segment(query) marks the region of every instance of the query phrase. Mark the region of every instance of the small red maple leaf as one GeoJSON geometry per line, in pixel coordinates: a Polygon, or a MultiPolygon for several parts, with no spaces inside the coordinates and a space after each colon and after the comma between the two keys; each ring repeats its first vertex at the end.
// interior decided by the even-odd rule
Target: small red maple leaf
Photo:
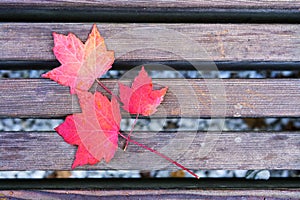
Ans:
{"type": "Polygon", "coordinates": [[[64,139],[67,143],[78,146],[78,149],[76,153],[76,157],[72,166],[73,169],[77,166],[88,164],[95,164],[103,159],[108,162],[113,158],[118,146],[118,132],[119,134],[121,116],[118,101],[113,97],[110,102],[107,97],[98,92],[92,94],[88,92],[77,91],[82,111],[82,113],[67,116],[66,120],[55,129],[64,139]]]}
{"type": "Polygon", "coordinates": [[[119,86],[120,98],[123,104],[123,109],[127,111],[132,114],[141,114],[145,116],[148,116],[156,112],[158,107],[163,100],[163,98],[166,93],[168,88],[166,87],[159,90],[153,90],[153,86],[151,77],[149,77],[143,66],[138,75],[134,80],[131,87],[126,86],[120,83],[119,82],[119,86]]]}
{"type": "Polygon", "coordinates": [[[61,34],[53,33],[54,41],[54,46],[53,51],[56,57],[62,65],[54,69],[45,74],[42,75],[42,77],[51,79],[57,82],[62,85],[71,87],[70,88],[71,95],[75,93],[76,89],[79,89],[84,91],[88,91],[96,79],[106,73],[111,67],[114,61],[114,55],[113,51],[107,51],[103,38],[97,29],[96,25],[93,25],[93,28],[85,44],[82,43],[74,34],[70,33],[66,36],[61,34]]]}

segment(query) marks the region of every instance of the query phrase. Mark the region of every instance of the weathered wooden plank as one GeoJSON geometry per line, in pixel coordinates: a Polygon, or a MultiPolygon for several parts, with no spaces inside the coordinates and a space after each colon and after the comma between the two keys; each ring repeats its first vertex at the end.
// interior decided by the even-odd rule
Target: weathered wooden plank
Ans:
{"type": "MultiPolygon", "coordinates": [[[[195,132],[191,131],[183,132],[178,132],[139,132],[133,134],[132,139],[148,146],[172,158],[190,169],[293,169],[295,170],[300,169],[300,160],[299,156],[300,150],[300,132],[244,132],[240,133],[234,132],[195,132]]],[[[54,132],[0,132],[0,149],[1,153],[0,158],[0,170],[32,170],[36,169],[59,170],[70,170],[73,161],[76,148],[64,142],[62,138],[54,132]]],[[[125,153],[121,148],[117,151],[115,156],[109,164],[102,163],[92,166],[81,167],[78,169],[138,169],[143,170],[176,169],[176,167],[158,156],[131,143],[125,153]]]]}
{"type": "Polygon", "coordinates": [[[265,4],[260,7],[250,5],[244,5],[240,6],[232,5],[227,6],[217,5],[211,5],[210,7],[198,5],[175,7],[165,4],[164,7],[157,6],[141,7],[133,7],[130,5],[121,7],[115,4],[106,6],[88,4],[84,4],[78,7],[78,2],[72,2],[75,4],[50,4],[53,2],[45,2],[49,5],[39,4],[24,4],[20,3],[16,4],[6,4],[0,7],[0,20],[3,22],[96,22],[108,22],[112,23],[129,22],[134,23],[138,22],[175,23],[248,23],[271,23],[276,24],[280,23],[289,24],[293,23],[295,24],[299,23],[300,12],[297,6],[291,7],[287,4],[281,5],[272,4],[272,5],[265,4]]]}
{"type": "Polygon", "coordinates": [[[255,190],[201,190],[203,189],[197,190],[192,189],[187,190],[178,189],[176,190],[33,190],[29,191],[25,190],[8,190],[0,191],[1,198],[9,198],[32,199],[77,199],[100,199],[98,198],[107,199],[118,199],[122,198],[131,199],[204,199],[231,199],[235,200],[242,199],[260,200],[266,198],[271,200],[288,199],[297,199],[300,195],[300,190],[267,190],[265,189],[255,190]]]}
{"type": "Polygon", "coordinates": [[[287,189],[296,191],[295,190],[299,189],[299,184],[300,180],[296,178],[271,178],[267,181],[263,180],[257,180],[241,178],[227,179],[229,178],[207,178],[203,179],[187,178],[148,178],[144,179],[136,178],[110,178],[106,179],[100,178],[78,179],[70,178],[66,179],[62,178],[58,179],[46,178],[48,179],[0,179],[0,190],[24,190],[28,189],[43,190],[83,190],[95,190],[99,189],[104,190],[147,190],[154,189],[158,190],[160,189],[167,190],[182,189],[199,190],[204,189],[208,190],[212,189],[216,190],[220,189],[245,190],[261,190],[262,188],[266,190],[279,190],[286,191],[287,189]],[[85,184],[82,184],[83,180],[85,184]]]}
{"type": "Polygon", "coordinates": [[[120,7],[139,7],[143,8],[147,7],[162,8],[166,7],[169,8],[187,8],[191,7],[196,8],[260,8],[267,9],[265,8],[282,9],[295,9],[300,8],[300,0],[278,0],[280,1],[272,0],[255,0],[251,1],[239,0],[230,1],[222,0],[215,0],[211,1],[195,0],[188,1],[184,0],[170,0],[166,1],[158,0],[149,1],[145,0],[124,0],[126,1],[118,0],[109,1],[101,0],[87,0],[74,2],[67,0],[31,0],[27,1],[17,0],[1,0],[0,6],[16,6],[21,8],[25,6],[40,7],[70,7],[85,7],[89,6],[96,7],[111,7],[115,8],[120,7]]]}
{"type": "MultiPolygon", "coordinates": [[[[285,117],[290,116],[295,117],[300,116],[300,106],[299,102],[300,96],[300,79],[196,79],[187,80],[179,79],[154,79],[154,84],[169,87],[168,93],[166,94],[165,99],[158,111],[153,117],[192,117],[196,118],[203,117],[285,117]]],[[[68,87],[64,87],[48,79],[0,79],[0,92],[1,96],[0,101],[0,117],[29,117],[52,118],[62,117],[75,112],[80,112],[76,96],[70,96],[68,87]]],[[[110,89],[113,90],[117,88],[117,80],[112,80],[102,79],[103,83],[110,89]]],[[[124,111],[122,116],[129,117],[124,111]]],[[[96,88],[95,84],[92,90],[96,88]]]]}
{"type": "Polygon", "coordinates": [[[263,180],[256,180],[240,178],[229,179],[227,178],[207,178],[203,179],[187,178],[148,178],[144,179],[136,178],[112,178],[106,179],[100,178],[78,179],[71,178],[65,179],[64,178],[58,179],[46,178],[48,179],[0,179],[0,191],[7,190],[24,190],[28,189],[43,190],[95,190],[99,189],[104,191],[105,190],[148,190],[153,189],[160,190],[158,189],[167,190],[183,190],[187,189],[192,190],[203,190],[201,189],[210,190],[210,189],[217,190],[225,189],[238,190],[261,190],[262,188],[266,190],[279,190],[286,191],[287,189],[291,191],[299,189],[299,184],[300,180],[296,178],[271,178],[267,181],[263,180]],[[85,184],[82,184],[83,180],[85,184]]]}
{"type": "MultiPolygon", "coordinates": [[[[295,62],[299,61],[300,38],[300,26],[292,24],[224,24],[104,24],[97,24],[106,41],[108,48],[116,52],[116,61],[141,61],[142,64],[148,61],[224,61],[236,62],[240,61],[285,62],[295,62]]],[[[1,46],[0,61],[7,61],[15,60],[20,61],[54,61],[55,58],[52,52],[53,42],[52,33],[53,31],[66,34],[72,32],[85,41],[91,28],[91,24],[57,23],[2,23],[0,26],[0,42],[1,46]]]]}

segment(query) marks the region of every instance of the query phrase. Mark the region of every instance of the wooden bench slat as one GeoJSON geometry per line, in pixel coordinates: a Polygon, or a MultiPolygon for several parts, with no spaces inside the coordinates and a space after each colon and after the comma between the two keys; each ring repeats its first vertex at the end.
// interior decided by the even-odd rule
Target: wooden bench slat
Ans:
{"type": "Polygon", "coordinates": [[[224,1],[193,1],[189,2],[181,1],[164,1],[158,0],[153,2],[147,1],[87,1],[81,2],[59,1],[19,1],[21,0],[13,1],[0,1],[0,20],[3,22],[96,22],[110,22],[121,23],[136,22],[183,23],[274,23],[280,23],[287,24],[300,22],[299,0],[289,1],[268,1],[258,2],[258,0],[249,2],[245,1],[236,1],[232,2],[224,1]]]}
{"type": "MultiPolygon", "coordinates": [[[[116,56],[118,62],[135,61],[182,61],[183,59],[180,54],[185,51],[171,52],[144,49],[150,47],[149,45],[153,44],[154,38],[148,46],[144,38],[149,38],[149,30],[155,33],[157,29],[162,28],[177,31],[193,41],[193,44],[197,43],[207,51],[209,56],[203,54],[200,59],[198,53],[194,55],[190,54],[186,57],[189,60],[201,61],[206,60],[233,62],[250,61],[273,62],[299,62],[300,36],[300,26],[292,24],[257,24],[104,24],[97,24],[106,41],[107,45],[109,49],[115,50],[116,56]],[[136,44],[136,46],[143,49],[122,55],[128,51],[128,47],[132,47],[132,44],[136,44]],[[121,34],[121,31],[133,31],[136,35],[121,34]],[[141,32],[131,30],[142,27],[147,31],[141,32]],[[112,35],[116,38],[111,39],[112,35]]],[[[2,48],[0,56],[0,61],[56,61],[52,52],[53,44],[52,31],[65,34],[72,32],[79,36],[84,42],[91,28],[91,24],[87,24],[69,23],[65,24],[61,23],[2,23],[0,26],[0,43],[2,48]]],[[[160,42],[170,49],[179,49],[174,47],[175,40],[170,38],[170,33],[165,38],[161,35],[160,42]]],[[[186,39],[182,41],[190,42],[186,39]]]]}
{"type": "Polygon", "coordinates": [[[300,180],[296,178],[283,179],[281,178],[271,178],[267,181],[263,180],[257,180],[241,178],[227,179],[229,178],[202,178],[198,179],[190,178],[142,178],[143,179],[135,178],[94,178],[84,179],[84,183],[82,185],[83,179],[55,179],[50,178],[46,179],[0,179],[0,190],[24,190],[28,189],[43,190],[56,190],[60,189],[69,190],[91,190],[95,189],[108,190],[157,190],[161,189],[166,191],[171,190],[196,190],[200,191],[204,189],[207,190],[220,190],[225,189],[237,190],[241,192],[251,190],[270,190],[274,191],[278,190],[287,191],[294,191],[298,189],[300,180]]]}
{"type": "Polygon", "coordinates": [[[25,1],[19,0],[1,0],[0,6],[11,6],[22,7],[26,6],[39,7],[49,7],[49,6],[57,8],[58,7],[85,7],[89,6],[98,7],[111,7],[115,8],[122,7],[131,7],[138,8],[136,7],[149,8],[162,8],[166,7],[171,8],[187,8],[189,7],[198,8],[259,8],[267,9],[265,8],[282,9],[295,9],[300,8],[300,0],[282,0],[278,1],[274,0],[262,0],[264,1],[256,0],[249,1],[237,0],[233,1],[217,0],[208,1],[198,0],[184,1],[186,0],[170,0],[166,1],[158,0],[149,1],[145,0],[125,0],[127,1],[117,0],[110,1],[100,0],[94,1],[90,0],[86,0],[78,2],[73,2],[66,0],[59,0],[61,1],[53,0],[47,0],[43,1],[39,0],[29,0],[25,1]]]}
{"type": "Polygon", "coordinates": [[[222,190],[201,190],[203,189],[197,190],[192,189],[184,190],[180,189],[174,190],[159,190],[29,190],[8,190],[0,191],[3,198],[45,199],[52,199],[56,198],[69,199],[84,199],[82,198],[95,199],[101,198],[110,199],[125,198],[138,199],[142,199],[146,197],[150,197],[153,199],[184,199],[188,198],[195,199],[206,199],[211,200],[227,198],[235,200],[242,199],[264,199],[264,198],[277,200],[282,199],[297,199],[300,195],[300,190],[287,189],[269,190],[264,189],[256,190],[234,190],[230,189],[222,190]]]}
{"type": "MultiPolygon", "coordinates": [[[[299,102],[300,96],[300,79],[222,79],[193,79],[189,80],[177,79],[153,79],[154,83],[164,86],[168,86],[169,90],[159,110],[153,117],[230,117],[300,117],[300,106],[299,102]],[[221,89],[224,85],[224,90],[221,89]]],[[[80,112],[76,96],[69,95],[69,88],[59,85],[55,82],[48,79],[0,79],[0,92],[1,96],[0,101],[0,117],[24,117],[55,118],[62,117],[75,112],[80,112]]],[[[117,80],[105,79],[101,79],[106,86],[112,90],[117,86],[117,80]]],[[[127,113],[123,112],[123,117],[128,117],[127,113]]]]}
{"type": "Polygon", "coordinates": [[[118,197],[139,199],[151,196],[151,198],[168,199],[173,198],[177,199],[180,197],[184,198],[191,197],[199,199],[221,199],[227,197],[231,199],[239,199],[244,198],[259,199],[266,198],[271,199],[275,198],[277,199],[297,198],[300,192],[298,187],[300,181],[296,179],[272,179],[265,181],[238,179],[192,179],[173,178],[171,179],[164,178],[154,179],[130,179],[126,178],[118,179],[114,178],[104,179],[94,178],[92,179],[40,179],[36,180],[24,179],[12,179],[0,180],[0,193],[3,198],[12,198],[35,199],[47,199],[66,198],[79,199],[86,198],[90,199],[109,198],[115,199],[118,197]]]}
{"type": "MultiPolygon", "coordinates": [[[[300,153],[300,132],[224,132],[220,133],[216,132],[197,132],[190,131],[182,132],[137,132],[132,138],[169,156],[190,169],[291,169],[295,170],[299,169],[300,163],[299,155],[300,153]]],[[[76,148],[64,142],[62,138],[55,132],[0,132],[0,161],[0,170],[31,170],[35,169],[48,170],[70,170],[75,154],[76,148]]],[[[101,163],[93,166],[80,167],[79,169],[141,169],[145,170],[160,169],[176,169],[176,167],[158,156],[131,143],[125,153],[122,149],[118,150],[113,160],[108,164],[101,163]]]]}

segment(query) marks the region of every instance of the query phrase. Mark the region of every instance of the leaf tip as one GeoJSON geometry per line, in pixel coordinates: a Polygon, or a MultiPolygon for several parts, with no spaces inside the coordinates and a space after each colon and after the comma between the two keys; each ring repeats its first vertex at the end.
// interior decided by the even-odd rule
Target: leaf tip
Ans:
{"type": "Polygon", "coordinates": [[[48,73],[44,73],[46,74],[42,74],[41,77],[44,78],[49,78],[48,73]]]}
{"type": "Polygon", "coordinates": [[[73,170],[78,166],[80,165],[74,161],[71,167],[72,171],[73,170]]]}
{"type": "Polygon", "coordinates": [[[55,32],[52,32],[52,36],[55,37],[57,37],[55,36],[59,34],[55,32]]]}
{"type": "Polygon", "coordinates": [[[141,76],[149,77],[148,73],[146,72],[148,71],[146,71],[144,66],[143,65],[139,74],[141,76]]]}
{"type": "Polygon", "coordinates": [[[92,29],[90,35],[90,37],[95,36],[100,38],[100,36],[101,38],[100,33],[98,29],[96,24],[93,24],[92,29]]]}
{"type": "Polygon", "coordinates": [[[94,23],[92,29],[97,29],[97,27],[96,23],[94,23]]]}

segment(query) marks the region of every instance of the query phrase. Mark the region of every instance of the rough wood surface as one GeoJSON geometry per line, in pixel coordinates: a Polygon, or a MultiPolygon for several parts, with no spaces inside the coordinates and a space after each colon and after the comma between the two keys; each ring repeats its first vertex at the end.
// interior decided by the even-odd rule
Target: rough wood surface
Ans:
{"type": "MultiPolygon", "coordinates": [[[[153,117],[222,117],[288,117],[300,117],[300,106],[299,102],[300,96],[300,79],[193,79],[189,80],[181,79],[152,79],[157,87],[162,86],[170,87],[164,101],[156,113],[153,117]]],[[[68,87],[60,86],[55,82],[48,79],[1,79],[0,82],[0,117],[29,117],[52,118],[62,117],[75,112],[80,112],[76,96],[70,96],[68,87]]],[[[102,79],[103,83],[109,88],[114,91],[117,87],[117,80],[112,80],[102,79]]],[[[125,112],[123,112],[123,116],[128,117],[125,112]]],[[[96,83],[92,89],[97,87],[96,83]]],[[[124,84],[129,84],[125,80],[124,84]]],[[[96,88],[103,91],[100,87],[96,88]]]]}
{"type": "Polygon", "coordinates": [[[267,190],[263,189],[259,190],[195,190],[183,190],[177,189],[179,190],[99,190],[40,190],[35,190],[31,191],[21,190],[8,190],[0,191],[1,198],[5,199],[8,198],[33,199],[31,200],[40,199],[100,199],[118,199],[122,198],[129,199],[196,199],[214,199],[220,200],[225,198],[228,199],[248,199],[255,200],[268,199],[272,200],[287,199],[297,199],[300,195],[300,190],[267,190]]]}
{"type": "Polygon", "coordinates": [[[139,7],[143,8],[147,7],[162,8],[164,7],[179,8],[191,7],[196,8],[262,8],[285,9],[290,8],[295,9],[300,8],[300,0],[261,0],[263,1],[257,0],[248,1],[244,0],[236,0],[232,1],[220,0],[207,1],[199,0],[192,0],[188,1],[184,0],[167,0],[169,1],[157,0],[150,1],[144,0],[115,0],[111,1],[99,0],[85,0],[76,2],[68,0],[31,0],[27,1],[19,0],[1,0],[0,6],[15,6],[20,7],[24,6],[41,7],[46,7],[50,6],[55,7],[85,7],[89,6],[102,7],[139,7]]]}
{"type": "Polygon", "coordinates": [[[48,1],[32,1],[10,0],[0,1],[0,21],[5,22],[96,22],[102,22],[119,23],[124,22],[139,23],[144,22],[175,23],[269,23],[276,24],[280,23],[289,24],[298,24],[300,21],[299,1],[296,0],[292,1],[246,1],[242,0],[234,1],[178,1],[173,0],[167,1],[158,0],[152,1],[87,1],[48,1]]]}
{"type": "MultiPolygon", "coordinates": [[[[300,37],[300,26],[292,24],[276,24],[272,25],[250,24],[98,24],[101,33],[106,40],[107,45],[109,49],[113,49],[116,53],[117,61],[169,61],[201,61],[206,60],[213,61],[270,61],[283,62],[287,61],[292,62],[299,61],[300,37]],[[195,52],[198,44],[201,50],[195,52]]],[[[2,23],[0,26],[0,45],[1,43],[0,58],[1,61],[17,60],[30,61],[54,61],[55,58],[52,52],[53,44],[52,31],[65,34],[72,32],[85,41],[92,26],[91,24],[58,23],[30,23],[2,23]]]]}
{"type": "Polygon", "coordinates": [[[168,190],[184,189],[195,190],[208,190],[212,189],[217,190],[227,189],[236,190],[261,190],[262,188],[265,190],[279,190],[284,191],[288,190],[291,191],[299,189],[300,180],[296,178],[290,178],[286,179],[278,178],[271,178],[267,181],[241,178],[227,179],[229,178],[202,178],[198,179],[192,178],[120,178],[110,178],[106,179],[100,178],[96,178],[84,179],[84,185],[82,179],[71,178],[67,179],[62,178],[58,179],[48,178],[46,179],[0,179],[0,190],[24,190],[28,189],[43,190],[112,190],[147,190],[154,189],[159,190],[159,189],[167,191],[168,190]]]}
{"type": "MultiPolygon", "coordinates": [[[[187,167],[193,169],[290,169],[299,170],[300,164],[300,132],[244,132],[240,133],[234,132],[198,132],[188,131],[184,132],[180,131],[176,132],[138,132],[131,137],[135,140],[159,151],[172,158],[187,167]]],[[[76,147],[65,143],[61,137],[55,132],[1,132],[0,135],[0,170],[32,170],[36,169],[47,170],[70,170],[74,157],[76,147]]],[[[131,143],[125,153],[121,148],[117,151],[115,156],[109,164],[102,163],[92,166],[79,167],[79,169],[139,169],[143,170],[158,169],[176,169],[176,167],[158,156],[131,143]]],[[[121,147],[125,144],[120,143],[121,147]]]]}

